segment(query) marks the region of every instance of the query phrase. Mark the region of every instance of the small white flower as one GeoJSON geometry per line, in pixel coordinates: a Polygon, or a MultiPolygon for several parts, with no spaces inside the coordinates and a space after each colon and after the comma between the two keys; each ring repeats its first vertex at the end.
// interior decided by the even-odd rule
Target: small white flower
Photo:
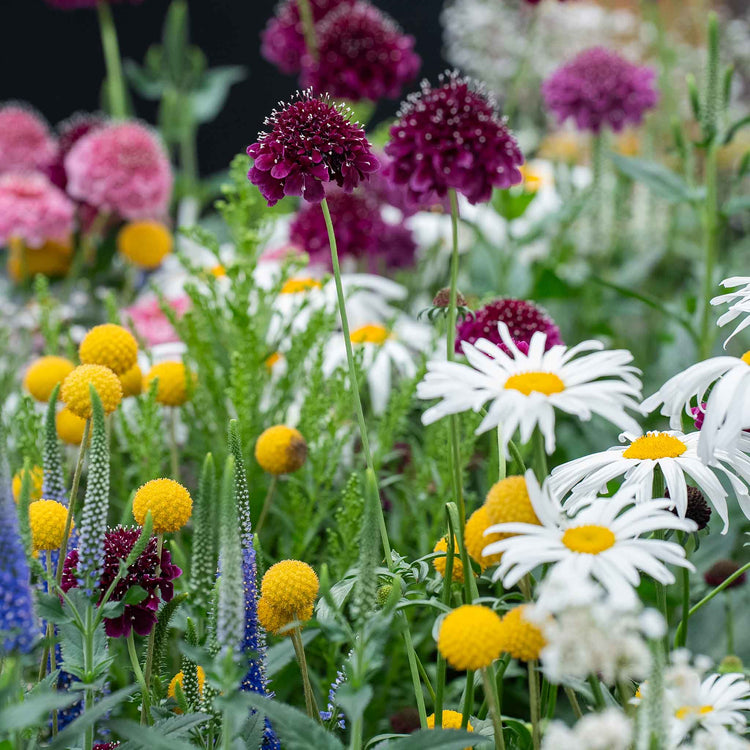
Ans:
{"type": "Polygon", "coordinates": [[[750,458],[738,449],[716,452],[713,469],[705,465],[698,456],[699,432],[685,434],[675,431],[661,431],[639,436],[625,433],[620,437],[629,444],[615,447],[562,464],[552,471],[550,482],[553,491],[562,497],[572,490],[572,495],[565,505],[566,509],[576,509],[590,495],[604,490],[609,481],[619,476],[624,476],[623,487],[633,487],[637,503],[651,498],[655,470],[659,468],[664,476],[669,496],[679,515],[684,518],[687,508],[687,477],[692,478],[716,509],[724,524],[723,534],[728,530],[727,494],[716,475],[715,471],[721,471],[729,481],[742,509],[750,518],[750,497],[747,486],[750,482],[750,458]]]}
{"type": "Polygon", "coordinates": [[[632,488],[622,489],[611,498],[594,498],[573,517],[566,515],[557,499],[552,497],[548,483],[541,489],[531,470],[526,472],[526,483],[532,505],[540,524],[507,523],[490,526],[484,534],[504,533],[512,536],[490,544],[482,552],[487,556],[502,553],[502,558],[493,576],[493,580],[501,579],[508,588],[541,564],[549,564],[556,575],[568,577],[572,580],[594,580],[600,583],[612,598],[624,607],[632,607],[637,598],[634,590],[640,581],[640,573],[644,572],[663,584],[675,583],[674,576],[665,563],[693,569],[680,545],[658,539],[640,538],[644,534],[659,530],[695,531],[697,525],[692,521],[680,518],[666,509],[672,504],[666,499],[649,500],[635,506],[632,488]]]}
{"type": "Polygon", "coordinates": [[[740,289],[714,297],[711,301],[712,305],[729,303],[729,309],[720,316],[717,326],[722,327],[734,321],[741,316],[746,316],[737,325],[734,330],[724,343],[724,349],[731,339],[750,325],[750,276],[743,277],[738,276],[725,279],[720,284],[725,288],[742,287],[740,289]]]}
{"type": "Polygon", "coordinates": [[[430,424],[445,416],[471,410],[478,411],[491,401],[487,414],[477,430],[479,434],[502,424],[505,449],[518,428],[522,443],[530,439],[536,426],[544,436],[546,453],[552,453],[555,448],[555,408],[587,421],[596,413],[622,429],[639,430],[637,422],[624,411],[628,408],[636,410],[641,387],[637,369],[630,365],[633,356],[626,350],[602,351],[603,345],[597,341],[585,341],[571,348],[562,345],[554,346],[545,352],[546,334],[537,331],[532,337],[527,355],[520,351],[510,335],[507,325],[501,322],[498,327],[502,340],[510,355],[487,339],[477,339],[475,346],[463,341],[462,347],[469,364],[443,361],[429,361],[427,375],[417,388],[418,397],[426,400],[441,398],[440,402],[426,410],[422,418],[423,424],[430,424]]]}
{"type": "Polygon", "coordinates": [[[620,708],[609,708],[601,712],[586,715],[571,728],[559,721],[552,722],[545,733],[541,750],[629,750],[633,737],[633,727],[631,721],[620,708]]]}

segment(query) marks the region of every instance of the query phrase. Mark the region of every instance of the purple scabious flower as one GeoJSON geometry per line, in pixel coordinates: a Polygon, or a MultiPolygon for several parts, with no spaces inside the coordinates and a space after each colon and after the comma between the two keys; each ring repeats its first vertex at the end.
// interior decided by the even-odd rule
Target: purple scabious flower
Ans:
{"type": "Polygon", "coordinates": [[[563,341],[559,329],[551,317],[543,310],[531,302],[509,298],[503,298],[489,303],[475,312],[473,317],[468,317],[457,326],[456,353],[462,353],[462,342],[473,344],[480,338],[487,339],[509,354],[499,334],[498,323],[505,323],[508,327],[510,335],[518,345],[528,346],[534,333],[540,331],[546,335],[545,352],[556,345],[563,345],[563,341]]]}
{"type": "MultiPolygon", "coordinates": [[[[306,48],[303,25],[299,13],[298,0],[284,0],[277,7],[274,15],[269,21],[265,29],[261,34],[261,54],[266,60],[275,65],[284,73],[293,74],[300,71],[306,48]]],[[[351,6],[355,0],[309,0],[314,24],[322,20],[330,11],[341,6],[351,6]]]]}
{"type": "Polygon", "coordinates": [[[320,203],[325,196],[325,183],[334,182],[346,192],[352,192],[359,183],[380,167],[363,129],[348,119],[348,110],[335,107],[327,97],[319,100],[308,90],[297,94],[295,99],[278,111],[274,111],[265,122],[271,131],[260,133],[257,141],[247,148],[247,152],[254,160],[254,165],[248,174],[248,179],[257,186],[271,207],[286,195],[301,196],[309,202],[320,203]]]}
{"type": "Polygon", "coordinates": [[[345,5],[331,12],[317,26],[318,53],[315,57],[308,52],[302,58],[302,84],[334,97],[357,101],[364,99],[375,101],[385,98],[399,98],[404,87],[415,79],[421,66],[421,59],[414,51],[414,38],[403,33],[391,18],[368,2],[359,0],[352,6],[345,5]]]}
{"type": "Polygon", "coordinates": [[[654,84],[655,70],[646,66],[637,66],[614,52],[601,47],[595,47],[583,51],[570,62],[557,69],[542,85],[542,93],[547,106],[555,115],[559,123],[573,117],[578,128],[598,133],[606,126],[618,132],[627,124],[639,125],[646,111],[654,107],[660,98],[654,84]]]}
{"type": "Polygon", "coordinates": [[[412,202],[431,203],[437,197],[443,199],[451,188],[462,194],[473,204],[489,201],[493,188],[507,188],[523,181],[519,167],[525,161],[515,138],[497,112],[496,106],[489,93],[469,79],[460,77],[455,71],[440,76],[439,86],[434,88],[425,80],[420,91],[409,96],[400,109],[397,122],[390,129],[390,140],[385,149],[387,155],[393,159],[393,178],[396,183],[406,185],[412,202]]]}
{"type": "MultiPolygon", "coordinates": [[[[127,574],[117,584],[110,600],[119,602],[133,586],[139,586],[147,592],[147,597],[138,604],[125,606],[123,614],[115,618],[105,618],[105,633],[111,637],[127,637],[132,629],[140,636],[149,635],[156,622],[156,612],[162,600],[166,602],[172,599],[174,590],[172,581],[181,575],[181,569],[172,564],[170,552],[163,549],[160,562],[157,553],[157,539],[152,537],[139,557],[128,569],[127,574]],[[157,576],[157,566],[160,570],[157,576]]],[[[98,583],[99,601],[116,577],[120,563],[126,559],[141,534],[141,528],[119,526],[107,531],[104,540],[104,561],[102,574],[98,583]]],[[[67,556],[63,567],[62,590],[67,591],[78,586],[77,568],[78,564],[78,550],[72,550],[67,556]]]]}
{"type": "Polygon", "coordinates": [[[393,224],[385,223],[384,231],[378,238],[378,247],[375,254],[368,257],[368,266],[371,273],[382,272],[383,267],[388,270],[400,268],[408,268],[414,266],[417,252],[417,245],[412,231],[403,223],[393,224]]]}

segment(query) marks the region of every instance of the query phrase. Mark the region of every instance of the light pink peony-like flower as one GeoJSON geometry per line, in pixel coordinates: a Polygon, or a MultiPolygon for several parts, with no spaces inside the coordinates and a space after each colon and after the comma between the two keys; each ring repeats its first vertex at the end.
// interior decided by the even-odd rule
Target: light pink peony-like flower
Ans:
{"type": "Polygon", "coordinates": [[[58,150],[57,143],[46,122],[36,113],[24,105],[12,103],[0,106],[0,173],[42,170],[54,162],[58,150]]]}
{"type": "Polygon", "coordinates": [[[68,179],[68,191],[75,199],[91,204],[101,211],[114,213],[125,219],[133,220],[162,217],[167,211],[172,192],[173,176],[168,157],[157,135],[147,127],[134,120],[110,125],[92,131],[77,142],[65,159],[65,169],[68,179]]]}
{"type": "Polygon", "coordinates": [[[0,176],[0,245],[5,245],[13,238],[21,239],[28,247],[39,247],[49,240],[64,242],[68,239],[73,230],[75,208],[73,202],[58,188],[51,183],[42,173],[8,173],[0,176]]]}
{"type": "MultiPolygon", "coordinates": [[[[176,342],[180,340],[176,331],[160,307],[158,299],[154,295],[142,299],[133,306],[124,309],[124,320],[128,325],[131,320],[134,333],[151,347],[163,344],[176,342]]],[[[179,317],[190,308],[190,300],[186,295],[169,300],[169,304],[175,311],[179,317]]]]}

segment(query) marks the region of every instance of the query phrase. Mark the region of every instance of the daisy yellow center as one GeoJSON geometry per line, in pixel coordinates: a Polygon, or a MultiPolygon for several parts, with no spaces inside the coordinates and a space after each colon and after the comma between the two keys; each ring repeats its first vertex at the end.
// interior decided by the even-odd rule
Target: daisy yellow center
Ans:
{"type": "Polygon", "coordinates": [[[704,705],[702,706],[684,706],[678,709],[675,713],[676,719],[684,719],[692,715],[697,715],[702,716],[711,713],[713,710],[713,706],[709,705],[704,705]]]}
{"type": "Polygon", "coordinates": [[[295,279],[288,279],[281,288],[281,294],[294,294],[303,292],[317,288],[317,289],[322,288],[322,284],[319,280],[311,278],[299,278],[295,279]]]}
{"type": "Polygon", "coordinates": [[[686,443],[674,436],[664,433],[650,433],[636,439],[623,453],[624,458],[641,460],[648,459],[676,458],[682,455],[687,449],[686,443]]]}
{"type": "Polygon", "coordinates": [[[508,378],[505,383],[504,388],[519,391],[527,396],[534,392],[538,392],[548,396],[565,391],[565,385],[559,376],[553,373],[545,372],[527,372],[513,375],[508,378]]]}
{"type": "Polygon", "coordinates": [[[543,176],[532,168],[527,165],[522,165],[520,168],[523,178],[523,186],[526,191],[531,192],[535,192],[546,183],[543,176]]]}
{"type": "Polygon", "coordinates": [[[388,329],[381,325],[377,324],[368,324],[356,329],[350,333],[350,337],[351,343],[359,344],[370,343],[378,345],[382,345],[390,336],[388,329]]]}
{"type": "Polygon", "coordinates": [[[227,275],[226,268],[221,264],[217,264],[210,269],[210,272],[214,277],[219,278],[225,277],[227,275]]]}
{"type": "Polygon", "coordinates": [[[750,350],[749,350],[743,354],[741,358],[741,360],[745,363],[750,366],[750,350]]]}
{"type": "Polygon", "coordinates": [[[574,552],[593,555],[598,554],[614,546],[616,539],[614,533],[608,528],[604,526],[594,525],[584,525],[566,530],[562,538],[562,543],[569,549],[574,552]]]}

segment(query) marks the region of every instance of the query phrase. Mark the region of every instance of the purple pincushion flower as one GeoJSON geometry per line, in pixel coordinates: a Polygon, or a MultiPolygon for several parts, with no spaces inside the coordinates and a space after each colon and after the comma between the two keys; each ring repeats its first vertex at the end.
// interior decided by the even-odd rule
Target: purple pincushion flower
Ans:
{"type": "Polygon", "coordinates": [[[315,98],[310,91],[305,91],[266,119],[265,124],[270,126],[270,132],[261,132],[257,140],[247,148],[247,153],[255,160],[247,178],[257,186],[270,206],[274,205],[286,195],[301,196],[309,202],[320,203],[325,196],[325,183],[334,182],[346,192],[352,192],[359,183],[379,168],[379,163],[373,153],[364,131],[358,124],[350,122],[342,111],[331,103],[328,98],[315,98]]]}
{"type": "Polygon", "coordinates": [[[354,5],[340,7],[328,14],[317,26],[318,52],[316,56],[306,53],[302,61],[302,84],[335,97],[357,101],[363,99],[377,101],[383,98],[398,98],[405,86],[416,78],[422,61],[414,51],[414,38],[403,33],[391,18],[369,3],[359,0],[354,5]]]}
{"type": "Polygon", "coordinates": [[[547,106],[556,116],[559,123],[573,117],[578,128],[598,133],[606,126],[618,132],[627,124],[640,124],[646,111],[654,107],[658,102],[659,94],[654,85],[655,71],[648,66],[637,66],[619,55],[602,47],[595,47],[583,51],[570,62],[560,67],[543,83],[542,92],[547,106]]]}
{"type": "MultiPolygon", "coordinates": [[[[181,569],[172,563],[169,551],[163,549],[160,561],[157,554],[157,539],[152,537],[141,554],[128,569],[128,573],[117,584],[111,597],[111,601],[120,601],[133,586],[139,586],[147,592],[146,598],[138,604],[125,606],[124,613],[115,618],[105,618],[105,633],[111,637],[127,637],[133,629],[137,635],[147,636],[157,621],[156,612],[161,601],[171,601],[174,591],[172,581],[181,575],[181,569]]],[[[118,526],[107,531],[104,540],[104,562],[102,575],[98,583],[100,600],[116,577],[121,561],[125,561],[142,532],[140,528],[118,526]]],[[[77,572],[78,551],[73,549],[66,558],[63,571],[62,586],[63,592],[78,586],[77,572]]]]}
{"type": "Polygon", "coordinates": [[[393,181],[407,186],[410,200],[421,204],[434,202],[435,197],[444,198],[451,188],[462,194],[473,204],[489,201],[493,188],[507,188],[523,181],[518,167],[523,163],[523,157],[514,137],[498,113],[490,95],[471,81],[453,72],[441,76],[439,86],[434,88],[425,80],[419,93],[412,94],[401,107],[397,121],[392,127],[385,153],[393,159],[393,181]]]}
{"type": "Polygon", "coordinates": [[[563,344],[559,329],[550,316],[540,308],[528,301],[504,298],[492,302],[477,310],[473,317],[469,317],[457,325],[456,352],[462,353],[461,342],[473,344],[480,338],[487,339],[508,353],[498,332],[498,323],[503,322],[508,326],[509,332],[521,350],[526,353],[533,334],[539,330],[547,336],[545,350],[549,350],[553,346],[563,344]]]}

